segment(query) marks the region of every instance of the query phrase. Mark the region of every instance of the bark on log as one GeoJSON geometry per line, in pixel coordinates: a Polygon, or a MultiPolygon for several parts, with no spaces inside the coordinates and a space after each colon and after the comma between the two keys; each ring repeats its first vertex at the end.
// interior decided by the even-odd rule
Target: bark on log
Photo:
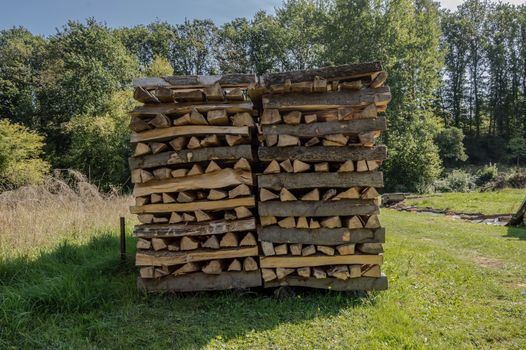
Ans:
{"type": "Polygon", "coordinates": [[[270,147],[260,147],[258,150],[259,160],[264,161],[295,159],[310,162],[332,161],[334,162],[338,161],[343,162],[349,160],[385,160],[387,155],[386,146],[366,147],[325,147],[319,146],[311,147],[293,146],[284,148],[270,147]]]}
{"type": "Polygon", "coordinates": [[[298,276],[288,276],[281,280],[275,280],[263,283],[265,288],[272,288],[282,286],[292,286],[313,288],[322,289],[328,289],[336,291],[346,291],[359,290],[363,291],[384,290],[388,289],[388,284],[387,277],[384,275],[379,278],[365,277],[354,278],[346,280],[343,280],[335,278],[323,278],[319,279],[313,278],[305,279],[298,276]]]}
{"type": "Polygon", "coordinates": [[[360,119],[348,121],[337,121],[313,123],[309,124],[291,125],[282,124],[276,125],[262,125],[262,133],[265,135],[283,135],[283,134],[301,137],[313,137],[337,134],[357,134],[365,132],[381,130],[382,131],[386,129],[386,121],[384,117],[381,117],[373,119],[360,119]]]}
{"type": "Polygon", "coordinates": [[[355,186],[362,186],[383,187],[383,176],[382,172],[365,172],[361,173],[302,173],[292,174],[286,173],[258,175],[258,187],[275,190],[279,190],[282,188],[292,189],[307,188],[335,187],[340,188],[347,188],[355,186]]]}
{"type": "Polygon", "coordinates": [[[327,228],[313,229],[302,229],[296,228],[286,229],[276,226],[258,227],[258,240],[277,243],[302,244],[337,245],[347,243],[381,243],[385,242],[385,228],[373,229],[360,229],[350,230],[346,228],[326,229],[327,228]]]}
{"type": "Polygon", "coordinates": [[[231,221],[221,220],[211,221],[206,223],[184,224],[135,225],[134,230],[134,235],[137,237],[149,238],[154,237],[174,237],[191,236],[212,235],[221,234],[229,232],[239,232],[253,230],[257,227],[254,218],[231,221]]]}

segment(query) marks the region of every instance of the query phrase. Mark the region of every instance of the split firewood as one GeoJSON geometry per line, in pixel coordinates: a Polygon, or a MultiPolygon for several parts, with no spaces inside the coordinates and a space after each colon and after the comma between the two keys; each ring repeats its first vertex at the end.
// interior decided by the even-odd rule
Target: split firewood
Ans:
{"type": "Polygon", "coordinates": [[[239,243],[239,246],[243,247],[244,246],[255,246],[257,245],[257,241],[256,238],[252,232],[248,232],[239,243]]]}
{"type": "Polygon", "coordinates": [[[157,203],[161,203],[162,201],[162,195],[160,194],[155,193],[150,196],[150,202],[153,204],[157,203]]]}
{"type": "Polygon", "coordinates": [[[223,236],[220,241],[220,247],[237,247],[239,246],[239,242],[237,237],[235,233],[231,232],[229,232],[224,235],[223,236]]]}
{"type": "Polygon", "coordinates": [[[337,195],[337,190],[335,189],[328,189],[324,194],[322,198],[322,200],[326,201],[331,199],[332,198],[337,195]]]}
{"type": "Polygon", "coordinates": [[[192,123],[190,113],[187,113],[182,116],[178,118],[175,119],[173,123],[174,126],[178,126],[191,125],[192,123]]]}
{"type": "Polygon", "coordinates": [[[225,138],[226,141],[229,146],[234,146],[246,143],[246,138],[240,135],[226,135],[225,138]]]}
{"type": "Polygon", "coordinates": [[[302,113],[299,111],[293,111],[288,113],[283,117],[283,121],[287,124],[293,125],[297,125],[301,123],[301,119],[302,113]]]}
{"type": "Polygon", "coordinates": [[[264,188],[261,188],[260,191],[260,201],[263,202],[280,198],[280,196],[264,188]]]}
{"type": "Polygon", "coordinates": [[[298,256],[302,254],[302,244],[290,244],[289,246],[291,254],[292,255],[298,256]]]}
{"type": "Polygon", "coordinates": [[[312,218],[311,218],[309,222],[309,228],[312,229],[316,229],[321,227],[321,226],[318,221],[312,218]]]}
{"type": "Polygon", "coordinates": [[[266,135],[265,139],[265,143],[267,147],[271,147],[276,145],[278,142],[278,135],[274,135],[273,134],[269,135],[266,135]]]}
{"type": "Polygon", "coordinates": [[[233,168],[236,169],[242,170],[251,171],[251,167],[249,162],[244,158],[241,158],[235,163],[233,168]]]}
{"type": "Polygon", "coordinates": [[[278,279],[282,279],[296,271],[292,268],[282,268],[278,267],[277,269],[276,267],[276,275],[278,279]]]}
{"type": "Polygon", "coordinates": [[[173,224],[178,223],[183,221],[183,217],[179,214],[176,212],[172,212],[171,215],[169,222],[171,224],[173,224]]]}
{"type": "Polygon", "coordinates": [[[158,168],[153,171],[153,174],[155,178],[160,180],[167,179],[171,178],[171,169],[167,168],[158,168]]]}
{"type": "Polygon", "coordinates": [[[205,148],[208,147],[216,146],[220,145],[220,141],[218,136],[215,134],[207,136],[200,141],[200,145],[205,148]]]}
{"type": "Polygon", "coordinates": [[[361,80],[354,80],[356,81],[343,82],[340,84],[340,88],[344,90],[359,90],[362,88],[362,84],[361,80]]]}
{"type": "Polygon", "coordinates": [[[361,277],[362,274],[361,269],[361,265],[360,265],[352,264],[354,265],[349,265],[349,277],[352,278],[356,278],[361,277]]]}
{"type": "Polygon", "coordinates": [[[133,156],[136,157],[152,153],[149,145],[144,143],[138,143],[135,148],[133,156]]]}
{"type": "Polygon", "coordinates": [[[166,267],[165,269],[164,267],[162,268],[155,268],[154,273],[154,277],[156,278],[160,278],[165,276],[169,274],[169,270],[168,272],[166,267]]]}
{"type": "Polygon", "coordinates": [[[324,162],[320,163],[316,163],[314,164],[314,168],[315,172],[329,172],[329,163],[327,162],[324,162]]]}
{"type": "Polygon", "coordinates": [[[149,172],[143,169],[136,169],[132,171],[132,183],[144,183],[154,179],[154,175],[149,172]]]}
{"type": "Polygon", "coordinates": [[[194,164],[187,174],[187,176],[201,175],[203,174],[203,170],[201,166],[198,164],[194,164]]]}
{"type": "Polygon", "coordinates": [[[275,109],[265,109],[262,114],[261,119],[261,125],[269,125],[281,123],[281,116],[279,110],[275,109]]]}
{"type": "Polygon", "coordinates": [[[367,254],[380,254],[384,252],[382,243],[361,243],[363,244],[358,244],[356,245],[356,249],[362,253],[367,254]]]}
{"type": "Polygon", "coordinates": [[[354,229],[363,228],[363,225],[361,221],[357,216],[352,216],[354,217],[349,218],[347,222],[346,227],[350,229],[354,229]]]}
{"type": "Polygon", "coordinates": [[[224,99],[224,92],[219,83],[215,83],[214,85],[205,87],[204,92],[205,96],[208,101],[223,101],[224,99]]]}
{"type": "Polygon", "coordinates": [[[383,71],[379,71],[376,76],[369,86],[372,88],[378,88],[383,86],[387,78],[387,72],[383,71]]]}
{"type": "Polygon", "coordinates": [[[301,251],[302,256],[308,256],[312,255],[316,253],[316,247],[313,245],[307,245],[302,248],[302,253],[301,251]]]}
{"type": "Polygon", "coordinates": [[[292,83],[290,89],[291,92],[312,92],[313,88],[313,82],[306,81],[304,82],[292,83]]]}
{"type": "Polygon", "coordinates": [[[145,196],[143,197],[136,197],[135,200],[135,204],[136,206],[140,206],[145,205],[150,203],[150,197],[145,196]]]}
{"type": "Polygon", "coordinates": [[[212,125],[225,126],[229,125],[229,119],[226,110],[222,109],[223,110],[212,110],[207,113],[207,119],[209,124],[212,125]]]}
{"type": "Polygon", "coordinates": [[[192,192],[182,191],[177,194],[177,202],[182,203],[189,203],[195,201],[196,197],[194,193],[192,192]]]}
{"type": "Polygon", "coordinates": [[[218,200],[223,199],[227,197],[227,192],[223,190],[221,190],[211,189],[207,197],[208,200],[218,200]]]}
{"type": "Polygon", "coordinates": [[[338,251],[339,255],[351,255],[355,253],[355,244],[343,244],[337,246],[336,249],[338,251]]]}
{"type": "Polygon", "coordinates": [[[192,125],[208,125],[208,123],[204,116],[198,110],[194,108],[190,114],[189,118],[192,125]]]}
{"type": "Polygon", "coordinates": [[[133,117],[129,125],[129,127],[132,131],[136,132],[140,132],[144,131],[152,129],[151,128],[151,127],[146,121],[142,119],[137,117],[133,117]]]}
{"type": "Polygon", "coordinates": [[[174,96],[173,92],[170,88],[164,87],[157,87],[153,92],[153,93],[161,103],[173,103],[174,101],[174,96]]]}
{"type": "Polygon", "coordinates": [[[213,219],[209,214],[201,210],[197,210],[193,212],[196,218],[196,221],[199,222],[209,221],[213,219]]]}
{"type": "Polygon", "coordinates": [[[356,171],[359,172],[364,172],[368,171],[368,169],[367,164],[365,160],[358,160],[356,163],[356,171]]]}
{"type": "Polygon", "coordinates": [[[301,267],[296,269],[297,274],[301,277],[306,278],[310,277],[311,273],[311,268],[309,267],[301,267]]]}
{"type": "Polygon", "coordinates": [[[243,184],[236,186],[236,187],[228,192],[228,197],[231,198],[235,198],[241,196],[248,196],[251,194],[251,190],[249,186],[245,184],[243,184]]]}
{"type": "Polygon", "coordinates": [[[243,270],[248,272],[249,271],[254,271],[258,270],[258,265],[256,261],[253,257],[248,257],[243,260],[243,270]]]}
{"type": "Polygon", "coordinates": [[[333,135],[328,135],[324,137],[323,144],[325,146],[343,146],[347,145],[347,143],[349,139],[350,138],[342,134],[335,134],[333,135]]]}
{"type": "Polygon", "coordinates": [[[152,220],[152,224],[153,223],[159,224],[168,223],[169,219],[166,217],[160,217],[154,216],[152,220]]]}
{"type": "Polygon", "coordinates": [[[361,276],[366,277],[370,277],[377,278],[381,277],[381,270],[379,265],[363,265],[361,268],[361,276]]]}
{"type": "Polygon", "coordinates": [[[367,187],[362,191],[361,196],[361,198],[364,199],[374,199],[378,198],[379,194],[374,187],[367,187]]]}
{"type": "Polygon", "coordinates": [[[234,208],[235,214],[236,212],[236,217],[239,219],[250,217],[254,216],[253,215],[251,211],[246,207],[242,206],[243,207],[238,207],[234,208]]]}
{"type": "Polygon", "coordinates": [[[145,239],[139,238],[137,241],[136,248],[139,249],[150,249],[152,244],[151,243],[150,241],[145,239]]]}
{"type": "Polygon", "coordinates": [[[342,227],[342,225],[341,220],[339,216],[333,216],[324,219],[320,222],[321,226],[327,228],[337,228],[342,227]]]}
{"type": "Polygon", "coordinates": [[[183,213],[183,221],[187,222],[191,222],[196,221],[196,220],[195,216],[192,215],[188,213],[183,213]]]}
{"type": "Polygon", "coordinates": [[[198,249],[199,245],[199,242],[194,238],[190,236],[185,236],[181,238],[180,245],[180,249],[183,251],[193,250],[198,249]]]}
{"type": "Polygon", "coordinates": [[[296,228],[309,228],[308,222],[306,217],[304,216],[300,216],[302,217],[298,217],[297,224],[296,223],[296,228]]]}
{"type": "Polygon", "coordinates": [[[337,109],[338,115],[338,120],[350,120],[355,119],[354,116],[354,114],[355,110],[351,107],[341,107],[337,109]]]}
{"type": "Polygon", "coordinates": [[[236,220],[237,218],[234,211],[228,210],[224,212],[224,219],[228,221],[232,220],[236,220]]]}
{"type": "Polygon", "coordinates": [[[321,111],[317,113],[318,119],[318,121],[325,121],[323,122],[335,121],[339,120],[339,115],[338,110],[327,110],[325,111],[321,111]]]}
{"type": "Polygon", "coordinates": [[[199,264],[194,262],[190,262],[183,265],[179,268],[174,271],[173,274],[174,275],[182,275],[188,273],[196,272],[200,270],[201,269],[199,264]]]}
{"type": "Polygon", "coordinates": [[[200,90],[183,91],[179,91],[175,90],[173,93],[174,99],[179,102],[199,102],[204,100],[204,95],[202,91],[200,90]]]}
{"type": "Polygon", "coordinates": [[[190,139],[190,140],[187,145],[187,148],[190,149],[197,149],[202,147],[200,142],[198,138],[194,136],[193,135],[190,139]]]}
{"type": "Polygon", "coordinates": [[[176,202],[176,196],[168,193],[162,193],[162,202],[165,203],[172,203],[176,202]]]}
{"type": "Polygon", "coordinates": [[[347,160],[341,165],[338,171],[339,172],[351,172],[355,171],[354,162],[351,160],[347,160]]]}
{"type": "Polygon", "coordinates": [[[280,167],[279,163],[276,160],[272,160],[266,168],[264,169],[263,174],[269,174],[280,173],[280,167]]]}
{"type": "Polygon", "coordinates": [[[305,123],[308,124],[317,122],[317,115],[315,114],[309,114],[304,116],[305,123]]]}
{"type": "Polygon", "coordinates": [[[227,269],[227,271],[241,271],[242,267],[240,261],[238,259],[234,259],[229,265],[227,269]]]}
{"type": "Polygon", "coordinates": [[[261,244],[261,248],[263,252],[263,255],[267,256],[271,256],[276,255],[274,248],[274,246],[272,242],[262,241],[261,244]]]}
{"type": "Polygon", "coordinates": [[[168,148],[167,144],[158,142],[153,142],[149,144],[153,154],[155,154],[159,153],[168,149],[168,148]]]}
{"type": "Polygon", "coordinates": [[[298,137],[290,135],[283,134],[278,136],[278,142],[277,146],[280,147],[296,146],[300,144],[300,141],[298,137]]]}
{"type": "Polygon", "coordinates": [[[172,148],[176,151],[183,150],[186,145],[187,139],[188,138],[180,136],[182,137],[177,137],[170,141],[169,143],[172,148]]]}
{"type": "Polygon", "coordinates": [[[179,243],[175,242],[168,244],[167,250],[168,249],[170,251],[180,251],[180,248],[179,243]]]}
{"type": "Polygon", "coordinates": [[[279,244],[274,246],[275,254],[278,255],[286,255],[288,253],[288,249],[287,244],[279,244]]]}
{"type": "Polygon", "coordinates": [[[319,77],[315,77],[314,81],[313,82],[313,91],[316,92],[326,92],[327,90],[327,80],[323,78],[319,77]]]}
{"type": "Polygon", "coordinates": [[[369,160],[365,162],[367,162],[368,170],[371,171],[377,170],[379,167],[381,162],[379,161],[369,161],[369,160]]]}
{"type": "Polygon", "coordinates": [[[260,222],[263,227],[276,224],[277,222],[277,220],[275,216],[260,216],[260,222]]]}
{"type": "Polygon", "coordinates": [[[166,128],[170,127],[172,123],[170,119],[165,115],[161,113],[158,113],[154,118],[149,121],[149,123],[152,127],[159,128],[166,128]]]}
{"type": "Polygon", "coordinates": [[[220,247],[219,242],[216,236],[215,235],[211,235],[206,241],[201,244],[202,247],[204,248],[215,249],[219,249],[220,247]]]}
{"type": "Polygon", "coordinates": [[[378,228],[380,227],[380,223],[377,215],[371,215],[367,221],[367,222],[364,227],[367,228],[378,228]]]}
{"type": "Polygon", "coordinates": [[[210,162],[205,170],[205,173],[210,173],[212,172],[221,170],[221,168],[214,160],[210,161],[210,162]]]}
{"type": "Polygon", "coordinates": [[[315,188],[301,197],[301,200],[304,201],[316,201],[320,200],[320,196],[319,189],[315,188]]]}
{"type": "Polygon", "coordinates": [[[221,260],[212,260],[205,264],[205,266],[200,270],[203,272],[207,274],[220,274],[222,271],[222,264],[221,260]]]}
{"type": "Polygon", "coordinates": [[[292,163],[290,159],[287,159],[279,163],[282,169],[289,173],[293,172],[293,168],[292,163]]]}
{"type": "Polygon", "coordinates": [[[321,245],[317,246],[317,251],[318,251],[326,255],[330,255],[331,256],[335,254],[335,250],[334,248],[329,246],[324,246],[321,245]]]}
{"type": "Polygon", "coordinates": [[[338,265],[329,269],[327,272],[328,275],[342,280],[346,280],[350,278],[350,276],[348,268],[346,265],[338,265]]]}
{"type": "Polygon", "coordinates": [[[246,126],[251,127],[255,126],[255,123],[253,117],[247,112],[240,112],[242,113],[237,113],[231,117],[232,125],[238,127],[246,126]]]}
{"type": "Polygon", "coordinates": [[[356,187],[352,187],[347,190],[342,192],[341,192],[334,197],[333,196],[333,200],[350,199],[358,199],[360,198],[360,194],[357,188],[356,187]]]}
{"type": "Polygon", "coordinates": [[[304,144],[304,146],[309,147],[313,146],[320,143],[320,139],[318,137],[314,137],[310,139],[304,144]]]}
{"type": "Polygon", "coordinates": [[[367,119],[376,118],[377,116],[377,109],[376,105],[373,103],[371,104],[370,104],[359,112],[353,113],[353,118],[358,119],[367,119]]]}
{"type": "Polygon", "coordinates": [[[296,201],[297,199],[292,193],[285,188],[283,187],[280,192],[280,201],[284,202],[285,201],[296,201]]]}
{"type": "Polygon", "coordinates": [[[261,269],[263,281],[268,282],[276,279],[278,277],[273,269],[262,268],[264,269],[261,269]]]}
{"type": "Polygon", "coordinates": [[[321,268],[317,267],[313,267],[312,270],[313,276],[317,279],[323,279],[327,277],[326,272],[321,268]]]}
{"type": "Polygon", "coordinates": [[[283,219],[279,221],[278,220],[278,225],[283,228],[292,228],[296,227],[295,220],[295,218],[293,217],[287,217],[283,219]]]}
{"type": "Polygon", "coordinates": [[[178,178],[187,176],[188,172],[188,169],[184,169],[183,168],[179,169],[173,170],[171,172],[171,176],[174,178],[178,178]]]}
{"type": "Polygon", "coordinates": [[[365,147],[373,147],[376,141],[376,140],[380,135],[380,131],[372,131],[368,132],[363,132],[358,134],[358,136],[360,143],[361,144],[365,147]]]}
{"type": "Polygon", "coordinates": [[[152,238],[151,242],[152,248],[156,251],[163,250],[167,249],[167,245],[164,239],[160,238],[152,238]]]}
{"type": "Polygon", "coordinates": [[[156,269],[152,266],[146,266],[148,267],[144,267],[140,268],[139,273],[141,278],[149,279],[150,278],[154,278],[154,269],[156,269]]]}
{"type": "Polygon", "coordinates": [[[310,170],[310,165],[299,160],[295,159],[293,162],[293,171],[294,173],[298,173],[305,172],[310,170]]]}

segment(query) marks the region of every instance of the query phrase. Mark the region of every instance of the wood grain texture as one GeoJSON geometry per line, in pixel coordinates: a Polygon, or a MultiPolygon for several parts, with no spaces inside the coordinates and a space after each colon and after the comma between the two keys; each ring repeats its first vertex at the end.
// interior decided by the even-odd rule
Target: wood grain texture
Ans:
{"type": "Polygon", "coordinates": [[[345,255],[337,256],[315,255],[308,256],[301,256],[303,257],[291,256],[279,257],[275,256],[267,257],[264,256],[260,257],[260,264],[261,268],[275,268],[279,267],[294,268],[312,266],[339,265],[360,264],[374,264],[381,265],[383,262],[383,255],[345,255]]]}
{"type": "Polygon", "coordinates": [[[140,86],[147,89],[151,89],[159,87],[176,88],[189,88],[193,87],[196,88],[210,86],[218,83],[223,87],[246,87],[252,83],[256,83],[256,78],[255,74],[226,74],[222,75],[183,75],[159,77],[147,77],[135,79],[133,81],[133,86],[136,87],[140,86]]]}
{"type": "Polygon", "coordinates": [[[309,188],[349,188],[355,186],[360,186],[383,187],[384,184],[382,172],[363,172],[319,173],[295,173],[297,174],[288,173],[270,174],[258,175],[258,187],[275,190],[279,190],[282,188],[292,189],[309,188]]]}
{"type": "Polygon", "coordinates": [[[151,141],[164,141],[172,139],[179,136],[200,136],[213,134],[220,135],[233,135],[250,136],[250,132],[248,127],[221,126],[201,125],[190,125],[188,126],[177,126],[165,128],[158,128],[145,131],[138,133],[133,132],[130,138],[130,142],[133,143],[151,141]]]}
{"type": "Polygon", "coordinates": [[[225,259],[243,257],[254,256],[258,255],[258,247],[247,247],[245,248],[238,248],[214,250],[215,249],[203,249],[180,252],[171,252],[167,251],[159,252],[152,252],[146,251],[136,253],[136,266],[169,266],[183,264],[190,262],[206,261],[216,259],[225,259]]]}
{"type": "MultiPolygon", "coordinates": [[[[357,134],[362,132],[377,131],[377,130],[382,131],[386,129],[386,121],[384,117],[378,117],[380,118],[368,119],[359,119],[347,121],[340,121],[318,122],[309,124],[289,125],[285,124],[271,125],[262,125],[262,133],[265,135],[291,135],[299,137],[314,137],[337,134],[357,134]]],[[[142,133],[150,132],[148,130],[142,133]]]]}
{"type": "Polygon", "coordinates": [[[348,160],[385,160],[387,156],[387,151],[385,146],[381,145],[382,146],[370,147],[325,147],[321,146],[307,147],[300,146],[284,147],[280,148],[276,147],[262,147],[258,148],[258,156],[261,161],[270,161],[275,160],[282,161],[288,159],[294,160],[295,159],[308,162],[312,162],[335,161],[344,162],[348,160]]]}
{"type": "Polygon", "coordinates": [[[388,289],[388,281],[386,276],[382,275],[380,278],[366,277],[362,277],[345,280],[334,278],[327,278],[317,279],[312,277],[307,279],[297,276],[288,276],[281,280],[275,280],[268,282],[264,282],[264,288],[273,288],[281,286],[287,286],[304,287],[322,289],[328,289],[336,291],[348,291],[359,290],[363,291],[386,290],[388,289]]]}
{"type": "Polygon", "coordinates": [[[197,104],[191,102],[179,103],[148,104],[134,108],[130,113],[131,116],[144,117],[148,118],[156,115],[160,113],[167,115],[182,115],[187,113],[191,113],[194,108],[201,113],[205,113],[213,110],[224,109],[230,114],[241,112],[253,113],[253,104],[249,102],[232,102],[223,103],[222,102],[197,104]]]}
{"type": "Polygon", "coordinates": [[[201,223],[173,224],[154,224],[136,225],[133,232],[136,237],[148,238],[159,237],[174,237],[191,236],[212,235],[221,234],[229,232],[234,232],[251,231],[256,229],[255,218],[248,218],[246,219],[229,221],[225,220],[217,220],[201,223]]]}
{"type": "Polygon", "coordinates": [[[354,200],[329,201],[295,201],[283,202],[271,201],[258,203],[258,211],[260,216],[277,216],[281,217],[292,216],[304,216],[329,217],[337,215],[343,216],[356,215],[369,215],[378,214],[379,210],[374,200],[354,200]]]}
{"type": "Polygon", "coordinates": [[[149,204],[141,206],[131,206],[129,211],[133,214],[158,213],[185,212],[199,210],[208,210],[212,211],[233,209],[237,207],[255,207],[255,197],[242,197],[240,198],[212,201],[196,201],[189,203],[180,203],[158,204],[149,204]]]}
{"type": "Polygon", "coordinates": [[[341,228],[329,229],[325,228],[313,229],[308,229],[294,228],[288,229],[273,225],[274,226],[258,227],[258,241],[266,241],[276,243],[287,243],[294,244],[298,243],[305,244],[328,245],[336,245],[348,243],[381,243],[385,242],[385,228],[373,229],[355,229],[341,228]]]}

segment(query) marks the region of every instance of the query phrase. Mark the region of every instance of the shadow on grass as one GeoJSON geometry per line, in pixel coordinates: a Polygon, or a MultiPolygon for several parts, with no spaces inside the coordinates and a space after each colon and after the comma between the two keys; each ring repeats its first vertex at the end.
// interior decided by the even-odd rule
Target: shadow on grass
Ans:
{"type": "Polygon", "coordinates": [[[128,236],[128,261],[124,265],[119,262],[119,241],[115,234],[108,233],[92,239],[88,244],[78,245],[63,243],[51,252],[43,254],[35,260],[21,258],[10,260],[0,260],[0,348],[13,347],[83,347],[107,347],[110,343],[112,348],[148,347],[197,348],[204,346],[214,339],[228,340],[233,338],[250,336],[251,332],[272,329],[284,323],[297,323],[316,318],[322,318],[337,315],[342,308],[363,307],[375,302],[374,295],[369,298],[359,298],[343,293],[316,290],[300,291],[294,296],[276,299],[269,290],[242,291],[229,291],[167,295],[143,295],[136,290],[136,272],[133,264],[134,240],[128,236]]]}
{"type": "Polygon", "coordinates": [[[526,240],[526,226],[508,226],[507,229],[507,233],[505,237],[513,238],[517,238],[521,240],[526,240]]]}

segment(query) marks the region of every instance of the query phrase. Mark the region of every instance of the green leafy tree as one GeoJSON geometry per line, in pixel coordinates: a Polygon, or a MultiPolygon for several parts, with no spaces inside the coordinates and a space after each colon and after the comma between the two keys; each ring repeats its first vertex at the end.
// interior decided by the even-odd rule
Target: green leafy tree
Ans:
{"type": "Polygon", "coordinates": [[[439,148],[442,160],[451,162],[460,161],[466,161],[468,158],[463,143],[464,135],[461,128],[453,127],[449,127],[451,128],[446,128],[437,133],[436,138],[436,142],[439,148]]]}
{"type": "Polygon", "coordinates": [[[526,158],[526,140],[522,137],[514,137],[508,141],[508,148],[510,152],[510,156],[512,159],[516,159],[516,163],[518,167],[520,160],[526,158]]]}
{"type": "Polygon", "coordinates": [[[40,158],[43,152],[43,142],[44,138],[40,135],[19,124],[12,123],[3,118],[0,122],[0,184],[4,186],[19,186],[29,184],[37,184],[42,182],[49,169],[49,164],[40,158]]]}
{"type": "Polygon", "coordinates": [[[155,56],[152,62],[145,71],[146,76],[156,77],[173,75],[174,70],[168,59],[161,56],[155,56]]]}

